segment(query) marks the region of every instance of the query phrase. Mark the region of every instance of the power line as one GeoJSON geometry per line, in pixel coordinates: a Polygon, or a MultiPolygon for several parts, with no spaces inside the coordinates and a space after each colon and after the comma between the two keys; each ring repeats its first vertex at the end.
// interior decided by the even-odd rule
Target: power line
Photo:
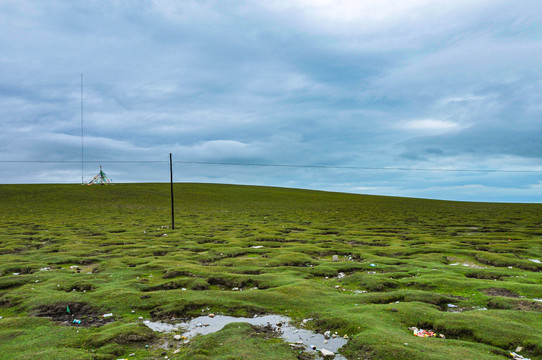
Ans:
{"type": "MultiPolygon", "coordinates": [[[[168,161],[158,160],[84,160],[83,163],[168,163],[168,161]]],[[[81,160],[0,160],[0,163],[81,163],[81,160]]]]}
{"type": "MultiPolygon", "coordinates": [[[[180,161],[176,161],[172,164],[218,165],[227,166],[273,167],[297,168],[332,169],[359,170],[399,171],[415,171],[420,172],[424,171],[433,172],[471,172],[494,173],[542,173],[542,170],[513,170],[491,169],[462,169],[440,168],[418,168],[396,167],[374,167],[352,166],[318,165],[288,164],[243,163],[227,162],[180,161]]],[[[90,163],[94,164],[99,163],[123,164],[124,163],[130,164],[170,163],[165,160],[84,160],[83,163],[90,163]]],[[[0,163],[81,163],[81,160],[0,160],[0,163]]]]}
{"type": "Polygon", "coordinates": [[[180,161],[176,161],[175,164],[192,164],[215,165],[244,166],[271,167],[309,168],[332,169],[370,170],[406,171],[425,171],[448,172],[477,172],[500,173],[542,173],[542,170],[510,170],[488,169],[460,169],[438,168],[411,168],[389,167],[371,167],[349,166],[318,165],[281,164],[244,163],[220,162],[200,162],[180,161]]]}

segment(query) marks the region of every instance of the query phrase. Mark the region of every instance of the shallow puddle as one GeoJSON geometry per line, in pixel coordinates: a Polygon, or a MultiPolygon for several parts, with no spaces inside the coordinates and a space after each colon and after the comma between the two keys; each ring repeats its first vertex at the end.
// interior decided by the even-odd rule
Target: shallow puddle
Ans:
{"type": "MultiPolygon", "coordinates": [[[[144,321],[144,324],[153,330],[159,332],[165,332],[182,331],[181,335],[191,338],[197,335],[207,335],[221,330],[225,325],[235,322],[242,322],[257,326],[271,326],[287,343],[303,345],[304,351],[320,354],[313,349],[325,349],[335,353],[348,341],[341,337],[325,339],[324,335],[315,333],[309,330],[297,328],[290,324],[291,320],[287,317],[276,315],[268,315],[251,318],[216,315],[215,317],[203,316],[195,318],[188,322],[182,322],[174,324],[159,322],[144,321]]],[[[334,359],[341,360],[346,360],[343,356],[336,354],[334,359]]]]}

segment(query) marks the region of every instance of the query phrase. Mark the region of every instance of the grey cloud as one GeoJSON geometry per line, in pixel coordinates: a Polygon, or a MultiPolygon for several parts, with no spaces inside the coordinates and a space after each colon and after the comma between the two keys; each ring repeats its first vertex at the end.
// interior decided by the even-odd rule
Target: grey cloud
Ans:
{"type": "MultiPolygon", "coordinates": [[[[308,2],[263,3],[258,1],[106,2],[3,2],[0,6],[0,45],[4,50],[0,56],[0,159],[79,159],[79,75],[85,74],[85,152],[87,159],[106,160],[129,159],[163,159],[171,151],[179,160],[192,161],[382,167],[416,167],[509,166],[510,159],[520,162],[522,167],[537,166],[541,154],[535,142],[540,131],[540,31],[537,27],[541,7],[534,0],[512,5],[506,1],[453,1],[440,3],[421,1],[402,2],[397,9],[385,8],[390,2],[382,1],[369,12],[365,3],[351,1],[351,9],[338,7],[346,2],[331,2],[323,8],[308,2]]],[[[178,164],[179,180],[248,183],[359,192],[363,190],[393,194],[431,197],[450,190],[449,198],[464,198],[477,189],[487,196],[486,188],[504,189],[506,199],[524,199],[526,190],[542,198],[534,178],[520,177],[515,185],[498,177],[478,176],[462,177],[453,173],[425,175],[395,172],[359,171],[334,169],[254,168],[178,164]]],[[[162,181],[168,171],[160,165],[114,164],[107,170],[116,181],[162,181]]],[[[25,169],[28,181],[49,181],[56,176],[79,178],[77,166],[57,165],[49,172],[39,167],[25,169]]],[[[17,173],[23,165],[0,165],[0,182],[25,181],[17,173]]],[[[94,164],[84,164],[89,177],[94,164]]]]}

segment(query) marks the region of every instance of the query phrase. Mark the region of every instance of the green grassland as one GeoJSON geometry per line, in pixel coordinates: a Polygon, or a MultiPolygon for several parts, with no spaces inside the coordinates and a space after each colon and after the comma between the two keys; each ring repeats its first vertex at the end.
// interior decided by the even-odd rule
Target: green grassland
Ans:
{"type": "Polygon", "coordinates": [[[350,339],[340,352],[348,359],[505,359],[520,345],[524,356],[542,360],[542,303],[532,299],[542,299],[542,264],[531,260],[542,259],[542,205],[453,202],[333,193],[276,188],[203,184],[175,184],[176,229],[170,227],[169,184],[119,184],[110,186],[50,185],[0,185],[0,359],[155,359],[293,359],[310,357],[293,350],[279,339],[247,324],[231,324],[215,334],[197,337],[186,344],[172,340],[173,334],[155,333],[140,322],[139,317],[157,320],[184,319],[210,313],[233,315],[277,314],[288,316],[296,322],[311,318],[305,326],[320,333],[329,330],[350,339]],[[413,326],[442,333],[446,338],[418,338],[408,329],[413,326]],[[73,315],[83,320],[81,325],[63,323],[73,315]],[[100,318],[103,313],[113,313],[112,317],[100,318]]]}

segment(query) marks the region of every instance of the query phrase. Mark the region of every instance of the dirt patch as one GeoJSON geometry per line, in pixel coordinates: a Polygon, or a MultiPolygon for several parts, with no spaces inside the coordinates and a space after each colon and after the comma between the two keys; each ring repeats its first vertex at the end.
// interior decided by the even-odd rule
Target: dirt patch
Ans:
{"type": "Polygon", "coordinates": [[[85,303],[55,303],[57,304],[42,305],[34,309],[35,316],[42,317],[47,317],[65,324],[69,326],[81,326],[85,327],[92,326],[101,326],[113,321],[113,316],[103,317],[104,314],[91,307],[91,306],[85,303]]]}
{"type": "Polygon", "coordinates": [[[277,332],[276,332],[271,324],[268,324],[264,326],[258,326],[252,325],[252,326],[258,334],[262,335],[263,336],[267,339],[273,338],[277,338],[278,336],[277,332]]]}
{"type": "Polygon", "coordinates": [[[519,300],[498,301],[498,299],[492,299],[487,302],[487,307],[491,309],[517,310],[522,311],[527,311],[542,312],[542,304],[538,302],[531,301],[525,300],[519,300]]]}
{"type": "Polygon", "coordinates": [[[542,312],[542,305],[541,303],[526,301],[518,301],[516,305],[516,309],[522,311],[531,311],[542,312]]]}
{"type": "Polygon", "coordinates": [[[499,288],[490,288],[486,289],[480,290],[487,295],[492,296],[497,296],[513,298],[517,298],[521,297],[517,294],[507,289],[499,288]]]}

